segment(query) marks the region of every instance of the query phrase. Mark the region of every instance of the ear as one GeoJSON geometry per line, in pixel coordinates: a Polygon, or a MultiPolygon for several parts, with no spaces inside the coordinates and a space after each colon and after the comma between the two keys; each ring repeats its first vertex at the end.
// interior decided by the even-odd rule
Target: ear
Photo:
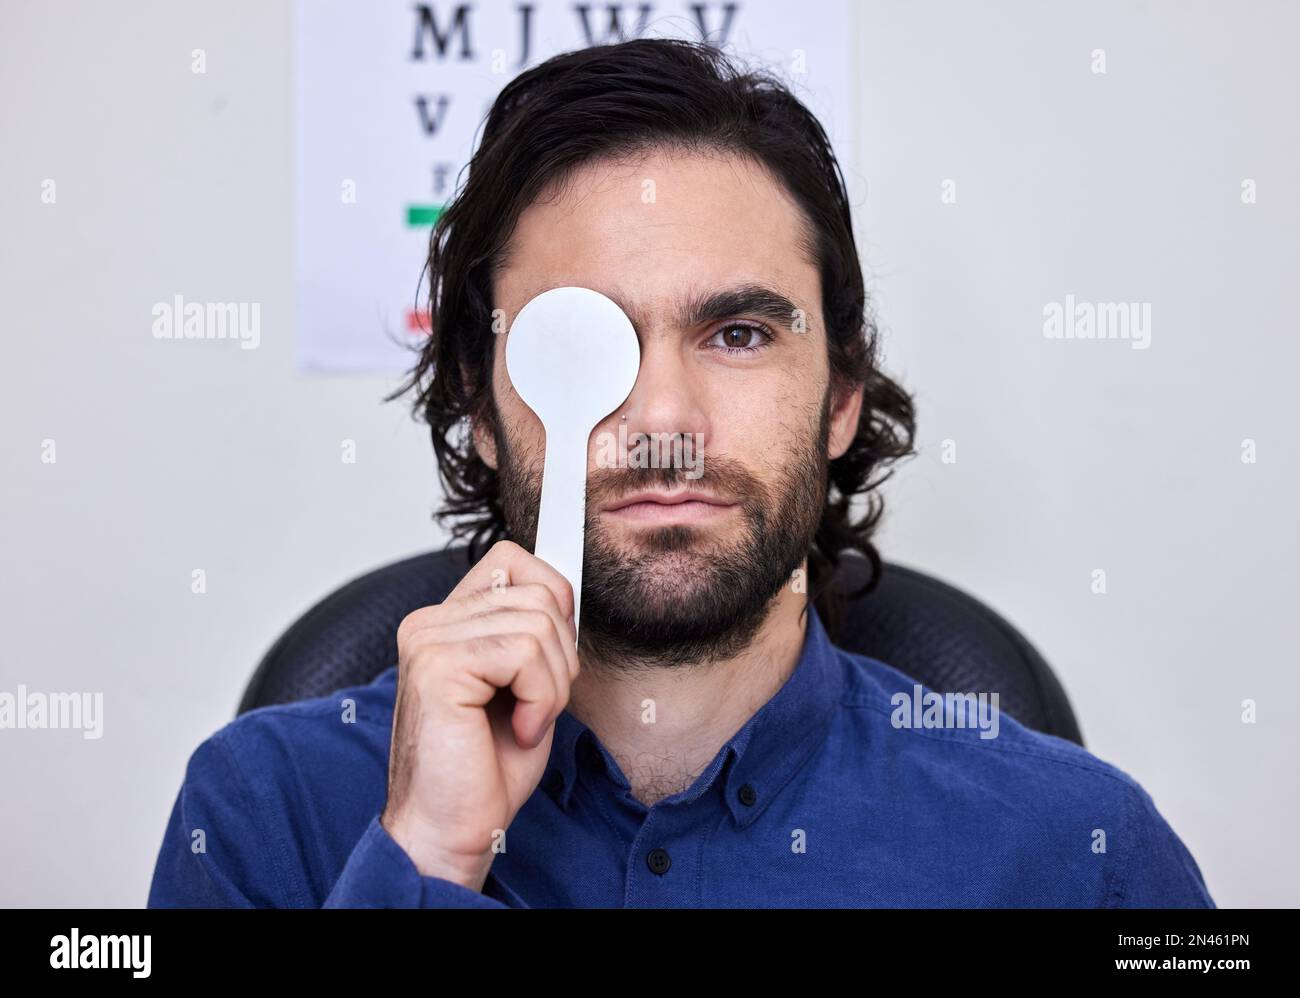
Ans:
{"type": "Polygon", "coordinates": [[[860,384],[834,403],[828,434],[828,460],[833,460],[843,455],[848,449],[857,433],[864,393],[864,385],[860,384]]]}
{"type": "MultiPolygon", "coordinates": [[[[495,438],[490,426],[487,422],[487,417],[472,415],[470,419],[473,446],[479,457],[490,469],[497,470],[497,451],[495,438]]],[[[471,374],[466,364],[462,362],[460,366],[462,385],[467,387],[471,382],[471,374]]],[[[492,408],[489,403],[488,409],[492,408]]]]}
{"type": "Polygon", "coordinates": [[[486,465],[493,470],[497,470],[497,450],[494,436],[486,422],[478,417],[471,417],[472,437],[475,450],[486,465]]]}

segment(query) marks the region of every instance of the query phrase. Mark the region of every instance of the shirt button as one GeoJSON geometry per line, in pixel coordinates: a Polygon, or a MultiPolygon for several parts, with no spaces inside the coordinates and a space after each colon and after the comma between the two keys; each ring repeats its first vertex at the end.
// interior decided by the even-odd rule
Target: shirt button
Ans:
{"type": "Polygon", "coordinates": [[[647,853],[647,865],[652,872],[658,875],[662,875],[666,873],[671,865],[671,859],[667,851],[661,848],[656,848],[647,853]]]}
{"type": "Polygon", "coordinates": [[[752,785],[746,783],[740,789],[738,795],[740,802],[746,806],[752,806],[757,800],[757,794],[752,785]]]}

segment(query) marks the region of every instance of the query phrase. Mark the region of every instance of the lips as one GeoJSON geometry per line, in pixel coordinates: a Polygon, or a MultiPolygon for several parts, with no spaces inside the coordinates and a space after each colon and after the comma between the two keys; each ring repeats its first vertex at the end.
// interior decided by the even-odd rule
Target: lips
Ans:
{"type": "Polygon", "coordinates": [[[635,492],[623,497],[607,506],[606,511],[614,511],[642,503],[670,506],[686,503],[702,503],[714,506],[726,507],[732,504],[705,493],[685,490],[671,493],[652,491],[635,492]]]}

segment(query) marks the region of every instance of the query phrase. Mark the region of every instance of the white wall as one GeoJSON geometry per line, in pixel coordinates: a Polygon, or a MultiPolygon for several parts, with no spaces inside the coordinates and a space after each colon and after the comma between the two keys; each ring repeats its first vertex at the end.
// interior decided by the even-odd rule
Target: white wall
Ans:
{"type": "Polygon", "coordinates": [[[859,37],[860,163],[866,190],[862,242],[895,369],[918,391],[922,455],[899,475],[884,536],[885,552],[960,582],[1008,616],[1041,648],[1068,688],[1090,750],[1138,778],[1197,859],[1219,906],[1300,904],[1300,866],[1291,842],[1300,802],[1294,770],[1300,740],[1289,718],[1300,692],[1292,624],[1297,585],[1295,370],[1300,359],[1293,291],[1300,268],[1299,73],[1293,51],[1300,15],[1293,3],[998,3],[866,3],[859,37]],[[1122,341],[1048,340],[1043,335],[1043,306],[1073,293],[1079,301],[1151,303],[1149,348],[1122,341]],[[1257,181],[1258,203],[1241,204],[1242,179],[1257,181]],[[1240,462],[1244,438],[1257,440],[1257,464],[1240,462]],[[1258,723],[1242,724],[1241,702],[1258,701],[1258,723]],[[957,204],[940,203],[945,178],[957,181],[957,204]],[[1106,570],[1107,594],[1091,593],[1091,572],[1106,570]],[[1106,74],[1091,73],[1092,50],[1105,49],[1106,74]],[[955,441],[956,464],[941,462],[943,440],[955,441]]]}
{"type": "MultiPolygon", "coordinates": [[[[885,555],[938,573],[978,594],[1023,628],[1056,666],[1076,706],[1090,749],[1139,778],[1194,853],[1220,906],[1296,904],[1300,871],[1285,835],[1297,818],[1296,739],[1284,719],[1298,692],[1288,613],[1294,595],[1295,404],[1288,381],[1298,358],[1289,281],[1298,270],[1296,66],[1288,50],[1300,20],[1290,5],[1076,4],[1074,14],[1029,3],[928,4],[864,3],[859,34],[859,164],[850,179],[892,366],[919,395],[923,453],[891,485],[885,555]],[[1042,306],[1069,293],[1086,300],[1152,303],[1152,347],[1044,340],[1042,306]],[[1239,722],[1242,699],[1259,701],[1259,724],[1239,722]],[[1240,181],[1257,180],[1259,203],[1240,204],[1240,181]],[[1239,461],[1244,437],[1258,440],[1258,464],[1239,461]],[[1093,568],[1108,572],[1107,595],[1089,593],[1093,568]],[[1089,72],[1092,49],[1107,50],[1107,74],[1089,72]],[[943,179],[957,181],[957,205],[940,203],[943,179]],[[957,463],[939,461],[942,440],[956,440],[957,463]]],[[[254,664],[282,627],[332,586],[373,565],[442,543],[429,518],[438,494],[428,439],[401,403],[379,404],[395,380],[297,374],[292,317],[290,10],[271,4],[7,4],[0,62],[0,294],[8,343],[3,368],[0,688],[104,692],[104,737],[96,742],[73,731],[0,731],[0,905],[140,906],[188,752],[229,718],[254,664]],[[173,297],[261,302],[262,347],[153,340],[150,307],[173,297]],[[207,49],[208,74],[190,74],[189,51],[207,49]],[[339,460],[342,439],[357,441],[356,465],[339,460]],[[57,181],[57,204],[40,203],[43,179],[57,181]],[[193,569],[207,571],[208,593],[191,593],[193,569]],[[57,464],[41,464],[42,440],[56,441],[57,464]]]]}

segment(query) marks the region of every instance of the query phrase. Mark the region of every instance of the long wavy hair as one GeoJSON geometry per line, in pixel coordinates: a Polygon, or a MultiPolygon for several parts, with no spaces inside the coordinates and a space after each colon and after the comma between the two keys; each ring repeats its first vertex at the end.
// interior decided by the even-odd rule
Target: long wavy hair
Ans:
{"type": "Polygon", "coordinates": [[[843,176],[822,125],[776,76],[737,67],[712,45],[671,39],[637,39],[560,54],[524,72],[505,86],[492,105],[463,187],[441,214],[431,233],[427,258],[429,334],[407,379],[387,400],[414,391],[415,417],[428,423],[446,499],[434,520],[451,522],[452,538],[468,541],[471,562],[508,533],[500,499],[498,474],[480,459],[472,443],[473,420],[495,428],[491,383],[493,345],[492,279],[519,216],[550,184],[560,184],[586,161],[656,147],[711,149],[744,155],[764,165],[784,185],[801,209],[819,268],[833,400],[862,384],[865,395],[856,434],[846,453],[829,462],[826,505],[808,557],[808,594],[832,634],[836,631],[844,594],[830,585],[844,551],[856,551],[870,561],[868,581],[854,596],[864,595],[878,583],[882,563],[870,539],[884,510],[878,487],[892,474],[891,463],[914,452],[915,416],[912,397],[878,368],[878,332],[865,292],[843,176]],[[866,497],[855,515],[852,500],[866,497]]]}

